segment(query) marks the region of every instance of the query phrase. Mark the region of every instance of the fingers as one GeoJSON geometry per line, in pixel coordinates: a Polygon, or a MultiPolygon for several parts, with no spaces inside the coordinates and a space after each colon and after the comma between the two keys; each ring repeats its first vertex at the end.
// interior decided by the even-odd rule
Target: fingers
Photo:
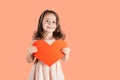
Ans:
{"type": "Polygon", "coordinates": [[[63,48],[62,51],[64,54],[69,54],[70,52],[70,48],[63,48]]]}
{"type": "Polygon", "coordinates": [[[33,47],[33,43],[37,40],[32,40],[28,49],[28,51],[31,55],[35,52],[37,52],[37,49],[34,45],[33,47]]]}
{"type": "Polygon", "coordinates": [[[38,51],[36,47],[35,46],[31,46],[28,48],[28,52],[32,55],[33,53],[38,51]]]}

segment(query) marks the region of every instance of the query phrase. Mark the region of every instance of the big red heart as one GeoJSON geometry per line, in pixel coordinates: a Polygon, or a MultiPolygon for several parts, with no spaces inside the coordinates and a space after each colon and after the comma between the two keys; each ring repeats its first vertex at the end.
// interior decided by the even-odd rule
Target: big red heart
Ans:
{"type": "Polygon", "coordinates": [[[33,43],[33,46],[36,46],[38,50],[35,54],[34,52],[33,54],[35,57],[49,66],[50,66],[56,62],[58,60],[64,56],[64,55],[61,51],[61,49],[67,47],[67,45],[64,41],[60,39],[61,40],[57,40],[50,45],[43,40],[38,40],[33,43]]]}

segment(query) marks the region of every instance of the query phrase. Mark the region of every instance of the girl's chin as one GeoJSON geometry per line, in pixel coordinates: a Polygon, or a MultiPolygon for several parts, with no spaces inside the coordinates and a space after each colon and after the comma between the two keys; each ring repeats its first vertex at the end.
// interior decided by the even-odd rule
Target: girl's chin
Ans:
{"type": "Polygon", "coordinates": [[[53,33],[55,31],[44,31],[47,33],[53,33]]]}

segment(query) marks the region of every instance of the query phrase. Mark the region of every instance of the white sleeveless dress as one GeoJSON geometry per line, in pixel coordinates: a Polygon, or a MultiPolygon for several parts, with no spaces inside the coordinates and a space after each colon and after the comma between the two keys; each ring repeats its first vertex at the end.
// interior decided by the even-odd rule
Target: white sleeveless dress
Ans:
{"type": "Polygon", "coordinates": [[[60,61],[58,61],[55,63],[50,67],[44,63],[38,60],[36,60],[32,67],[29,77],[29,79],[27,80],[65,80],[64,77],[62,70],[61,64],[60,61]]]}
{"type": "Polygon", "coordinates": [[[36,60],[33,65],[31,70],[30,73],[28,80],[65,80],[64,77],[64,75],[62,69],[60,60],[59,60],[50,67],[41,61],[36,59],[36,60]]]}

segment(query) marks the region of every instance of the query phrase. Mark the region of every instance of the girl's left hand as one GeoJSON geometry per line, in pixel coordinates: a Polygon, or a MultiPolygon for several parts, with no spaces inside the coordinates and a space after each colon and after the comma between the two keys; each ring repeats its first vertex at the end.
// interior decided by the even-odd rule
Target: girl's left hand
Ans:
{"type": "Polygon", "coordinates": [[[70,48],[62,48],[62,52],[65,54],[69,54],[70,52],[70,48]]]}

